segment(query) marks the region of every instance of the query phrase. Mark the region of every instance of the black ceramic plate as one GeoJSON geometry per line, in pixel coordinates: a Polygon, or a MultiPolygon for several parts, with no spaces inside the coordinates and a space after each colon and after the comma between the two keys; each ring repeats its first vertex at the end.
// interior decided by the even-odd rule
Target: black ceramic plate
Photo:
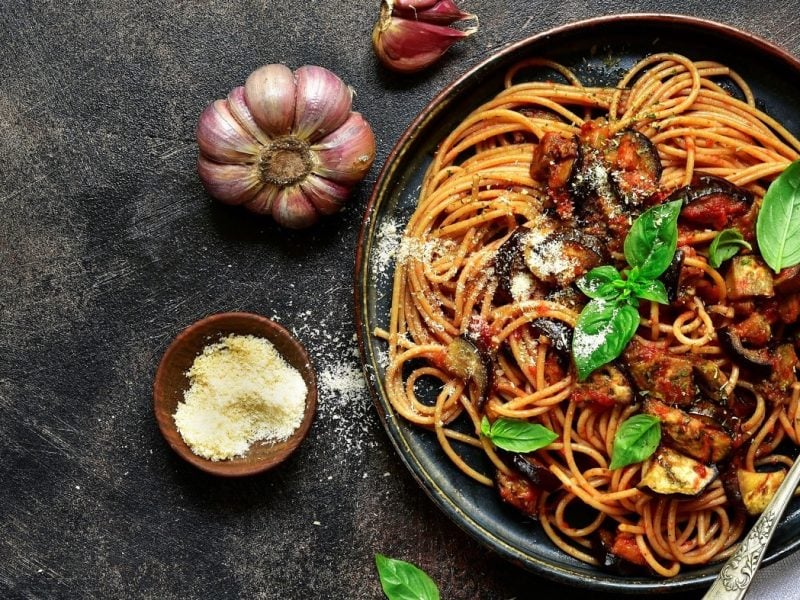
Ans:
{"type": "MultiPolygon", "coordinates": [[[[502,76],[511,64],[531,56],[549,57],[573,69],[585,84],[614,84],[621,74],[642,57],[660,51],[674,51],[695,59],[715,59],[732,67],[748,81],[761,107],[796,134],[800,131],[800,62],[779,48],[743,32],[708,21],[672,15],[629,15],[594,19],[557,28],[514,44],[477,66],[436,97],[408,128],[390,155],[377,182],[364,219],[357,260],[356,285],[356,307],[362,359],[375,404],[391,440],[407,467],[435,503],[465,531],[503,556],[528,569],[558,581],[591,588],[624,593],[669,592],[707,586],[717,574],[720,564],[683,569],[679,576],[665,581],[643,577],[624,577],[608,574],[571,558],[555,548],[538,525],[522,520],[501,505],[494,490],[475,483],[452,466],[431,433],[411,426],[396,417],[386,397],[383,382],[386,344],[371,335],[375,327],[387,327],[392,285],[392,265],[386,266],[385,246],[393,241],[385,232],[402,231],[416,203],[420,182],[436,146],[468,113],[502,89],[502,76]]],[[[792,502],[766,556],[765,563],[773,562],[800,546],[800,501],[792,502]]]]}

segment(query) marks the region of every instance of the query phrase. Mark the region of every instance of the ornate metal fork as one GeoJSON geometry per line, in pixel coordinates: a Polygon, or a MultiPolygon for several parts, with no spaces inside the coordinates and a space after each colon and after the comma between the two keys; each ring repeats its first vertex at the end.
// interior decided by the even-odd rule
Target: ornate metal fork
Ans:
{"type": "Polygon", "coordinates": [[[703,598],[705,600],[733,600],[743,598],[761,562],[782,514],[800,482],[800,458],[797,458],[773,498],[735,552],[727,561],[713,584],[703,598]]]}

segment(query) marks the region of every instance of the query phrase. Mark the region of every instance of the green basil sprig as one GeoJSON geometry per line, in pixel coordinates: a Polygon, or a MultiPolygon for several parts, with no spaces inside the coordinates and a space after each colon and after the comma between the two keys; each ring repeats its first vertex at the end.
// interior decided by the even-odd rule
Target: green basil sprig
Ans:
{"type": "Polygon", "coordinates": [[[413,564],[400,560],[387,557],[379,553],[374,556],[383,591],[389,600],[439,600],[440,596],[437,586],[427,574],[413,564]]]}
{"type": "Polygon", "coordinates": [[[654,453],[661,439],[661,423],[657,417],[647,414],[637,414],[628,419],[620,425],[615,435],[609,469],[616,469],[645,460],[654,453]]]}
{"type": "Polygon", "coordinates": [[[760,252],[767,264],[777,273],[782,269],[800,263],[800,161],[794,161],[770,185],[765,195],[757,217],[756,234],[760,252]]]}
{"type": "Polygon", "coordinates": [[[709,264],[715,268],[719,268],[722,263],[736,255],[740,248],[746,248],[752,251],[752,246],[744,239],[741,233],[737,229],[734,228],[730,229],[726,229],[717,234],[709,247],[709,264]]]}
{"type": "Polygon", "coordinates": [[[525,453],[534,451],[545,447],[558,438],[557,434],[541,424],[512,419],[500,418],[490,424],[489,420],[484,416],[481,423],[481,433],[492,441],[495,446],[508,451],[525,453]]]}
{"type": "Polygon", "coordinates": [[[593,269],[576,282],[578,286],[591,300],[583,309],[576,323],[573,337],[572,354],[579,380],[583,381],[597,368],[613,360],[619,356],[635,334],[639,323],[638,307],[640,299],[668,304],[666,288],[657,278],[663,274],[669,266],[676,251],[678,234],[677,223],[682,204],[679,200],[651,207],[636,219],[624,242],[624,251],[626,259],[631,268],[625,272],[626,278],[612,266],[607,265],[593,269]]]}

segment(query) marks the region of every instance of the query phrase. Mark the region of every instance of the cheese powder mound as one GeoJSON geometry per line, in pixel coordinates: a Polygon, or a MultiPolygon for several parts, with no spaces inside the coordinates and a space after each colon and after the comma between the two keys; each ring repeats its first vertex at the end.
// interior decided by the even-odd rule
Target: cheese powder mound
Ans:
{"type": "Polygon", "coordinates": [[[195,360],[187,373],[190,385],[174,415],[176,426],[183,439],[195,454],[214,461],[228,459],[244,454],[252,443],[259,441],[284,441],[297,429],[303,420],[307,387],[300,373],[282,358],[271,342],[263,338],[233,334],[206,348],[195,360]]]}

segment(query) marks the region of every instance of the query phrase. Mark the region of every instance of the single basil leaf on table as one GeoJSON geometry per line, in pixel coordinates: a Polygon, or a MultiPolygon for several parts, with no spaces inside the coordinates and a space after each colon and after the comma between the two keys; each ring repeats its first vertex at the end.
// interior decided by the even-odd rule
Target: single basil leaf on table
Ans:
{"type": "Polygon", "coordinates": [[[663,304],[669,304],[666,288],[661,280],[639,280],[631,282],[630,287],[634,295],[640,299],[654,301],[663,304]]]}
{"type": "Polygon", "coordinates": [[[770,267],[777,273],[783,269],[800,263],[800,161],[794,161],[770,185],[764,197],[756,222],[756,235],[761,255],[770,267]]]}
{"type": "Polygon", "coordinates": [[[624,242],[624,253],[627,261],[636,271],[636,279],[656,279],[666,270],[671,262],[676,250],[678,233],[677,228],[677,222],[682,205],[681,199],[655,206],[642,213],[634,222],[624,242]]]}
{"type": "Polygon", "coordinates": [[[387,557],[381,554],[375,554],[375,560],[383,590],[388,600],[439,600],[440,596],[437,586],[427,574],[413,564],[400,560],[387,557]]]}
{"type": "Polygon", "coordinates": [[[615,435],[609,469],[617,469],[625,466],[643,461],[652,455],[660,442],[661,436],[661,423],[657,417],[646,414],[637,414],[628,419],[620,425],[615,435]]]}
{"type": "Polygon", "coordinates": [[[629,299],[611,302],[600,299],[591,300],[584,308],[578,318],[573,335],[572,356],[578,372],[579,381],[584,381],[592,371],[618,357],[636,332],[639,324],[639,312],[634,304],[638,304],[637,300],[629,299]]]}
{"type": "Polygon", "coordinates": [[[717,234],[709,247],[709,264],[714,268],[719,268],[722,263],[736,255],[740,248],[752,249],[751,245],[746,241],[738,230],[733,229],[726,229],[717,234]]]}
{"type": "Polygon", "coordinates": [[[484,416],[481,423],[481,433],[488,438],[499,448],[513,452],[531,452],[545,447],[557,439],[557,434],[541,424],[512,419],[500,418],[490,424],[488,419],[484,416]]]}

